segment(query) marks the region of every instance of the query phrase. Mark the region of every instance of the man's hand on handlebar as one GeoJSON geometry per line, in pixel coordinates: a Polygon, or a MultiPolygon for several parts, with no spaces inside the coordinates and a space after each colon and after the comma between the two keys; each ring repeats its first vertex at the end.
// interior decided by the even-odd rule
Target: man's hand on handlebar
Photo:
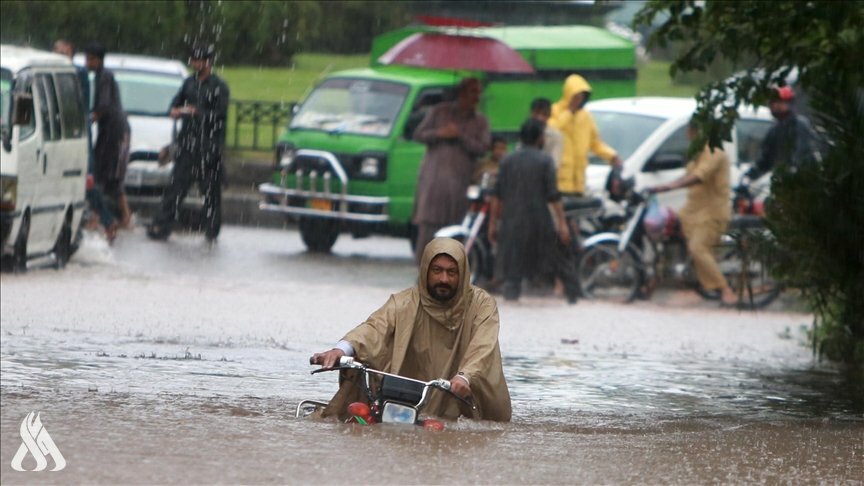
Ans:
{"type": "Polygon", "coordinates": [[[471,395],[471,391],[469,383],[467,379],[462,375],[457,374],[449,380],[450,382],[450,391],[457,396],[464,399],[471,395]]]}
{"type": "Polygon", "coordinates": [[[346,354],[340,349],[334,348],[325,352],[313,354],[310,360],[310,364],[316,364],[320,365],[324,368],[332,368],[338,364],[341,357],[342,357],[346,354]]]}

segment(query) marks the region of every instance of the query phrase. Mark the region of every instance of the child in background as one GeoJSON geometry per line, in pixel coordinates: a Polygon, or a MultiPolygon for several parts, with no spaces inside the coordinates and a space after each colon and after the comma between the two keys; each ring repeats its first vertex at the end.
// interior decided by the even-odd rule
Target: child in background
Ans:
{"type": "Polygon", "coordinates": [[[483,180],[484,174],[489,174],[486,183],[491,187],[493,186],[499,170],[499,163],[508,152],[507,142],[501,135],[493,135],[491,141],[491,149],[487,156],[481,160],[476,169],[473,180],[473,184],[480,184],[483,180]]]}

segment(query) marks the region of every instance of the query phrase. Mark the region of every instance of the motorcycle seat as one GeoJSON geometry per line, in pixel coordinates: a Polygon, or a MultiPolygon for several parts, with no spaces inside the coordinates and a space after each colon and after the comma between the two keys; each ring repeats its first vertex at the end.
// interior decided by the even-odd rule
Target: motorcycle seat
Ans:
{"type": "Polygon", "coordinates": [[[729,231],[740,230],[759,229],[764,227],[764,222],[762,217],[754,215],[734,215],[729,225],[729,231]]]}

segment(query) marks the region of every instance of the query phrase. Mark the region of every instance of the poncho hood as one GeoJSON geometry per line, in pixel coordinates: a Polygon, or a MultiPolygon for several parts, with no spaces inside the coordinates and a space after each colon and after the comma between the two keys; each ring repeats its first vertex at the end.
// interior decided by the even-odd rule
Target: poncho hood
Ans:
{"type": "Polygon", "coordinates": [[[457,327],[461,324],[466,305],[471,301],[473,290],[470,281],[470,269],[464,247],[461,243],[451,238],[435,238],[426,246],[422,255],[419,269],[418,286],[421,304],[426,312],[438,323],[450,329],[457,327]],[[433,259],[442,254],[450,256],[456,261],[459,271],[459,282],[456,294],[450,301],[442,302],[432,297],[428,288],[428,278],[429,268],[433,259]]]}

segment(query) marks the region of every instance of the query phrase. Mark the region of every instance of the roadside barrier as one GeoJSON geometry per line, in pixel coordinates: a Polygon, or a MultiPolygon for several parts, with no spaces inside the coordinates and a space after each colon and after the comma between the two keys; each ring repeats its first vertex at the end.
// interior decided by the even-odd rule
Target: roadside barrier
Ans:
{"type": "Polygon", "coordinates": [[[272,151],[282,130],[291,119],[296,102],[276,102],[252,100],[232,100],[229,107],[228,122],[228,136],[226,142],[228,148],[234,149],[272,151]]]}

